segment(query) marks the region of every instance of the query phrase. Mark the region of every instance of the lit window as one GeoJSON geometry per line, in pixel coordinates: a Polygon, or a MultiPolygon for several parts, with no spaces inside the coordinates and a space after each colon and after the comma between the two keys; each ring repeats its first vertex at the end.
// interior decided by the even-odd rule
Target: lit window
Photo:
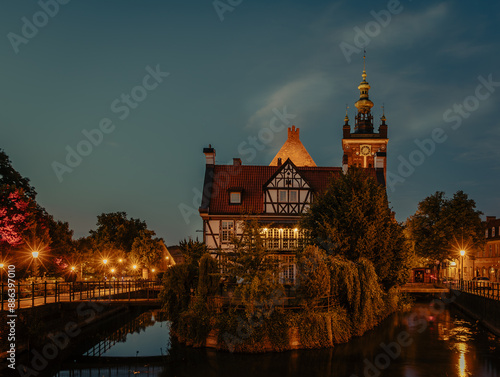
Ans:
{"type": "Polygon", "coordinates": [[[234,221],[222,221],[221,228],[221,241],[226,243],[230,242],[234,231],[234,221]]]}
{"type": "Polygon", "coordinates": [[[485,234],[485,238],[488,238],[488,229],[486,229],[485,234]]]}
{"type": "Polygon", "coordinates": [[[230,195],[230,203],[233,204],[240,204],[241,202],[241,193],[239,192],[231,192],[230,195]]]}
{"type": "Polygon", "coordinates": [[[492,237],[495,237],[495,227],[492,227],[492,237]]]}
{"type": "Polygon", "coordinates": [[[285,190],[279,190],[279,202],[285,202],[289,201],[287,199],[287,191],[285,190]]]}
{"type": "Polygon", "coordinates": [[[291,190],[289,193],[289,201],[292,202],[296,203],[298,200],[298,191],[296,190],[291,190]]]}

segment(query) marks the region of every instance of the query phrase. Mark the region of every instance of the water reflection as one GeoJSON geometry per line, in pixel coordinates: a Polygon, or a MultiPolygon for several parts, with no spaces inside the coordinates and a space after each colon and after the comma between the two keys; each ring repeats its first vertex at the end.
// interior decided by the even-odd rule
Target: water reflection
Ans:
{"type": "MultiPolygon", "coordinates": [[[[364,336],[330,349],[295,351],[254,355],[238,354],[186,347],[174,342],[170,346],[165,335],[157,337],[170,352],[168,358],[147,359],[110,357],[116,344],[102,353],[102,366],[98,368],[83,361],[80,365],[64,369],[59,376],[127,376],[131,373],[146,373],[150,376],[165,377],[178,376],[208,376],[269,377],[284,376],[353,377],[369,376],[392,377],[416,377],[439,376],[462,377],[500,377],[500,354],[499,339],[483,330],[473,321],[465,320],[461,314],[452,308],[441,310],[427,303],[419,303],[408,313],[399,313],[390,317],[378,327],[364,336]],[[104,365],[109,366],[108,372],[103,372],[104,365]]],[[[153,316],[138,319],[140,333],[151,344],[165,324],[153,316]]],[[[116,338],[126,340],[123,344],[134,357],[139,343],[135,336],[127,335],[117,332],[116,338]]]]}
{"type": "Polygon", "coordinates": [[[116,330],[94,345],[83,354],[84,357],[136,357],[163,356],[167,354],[170,347],[170,324],[163,318],[164,314],[158,310],[143,313],[116,330]]]}

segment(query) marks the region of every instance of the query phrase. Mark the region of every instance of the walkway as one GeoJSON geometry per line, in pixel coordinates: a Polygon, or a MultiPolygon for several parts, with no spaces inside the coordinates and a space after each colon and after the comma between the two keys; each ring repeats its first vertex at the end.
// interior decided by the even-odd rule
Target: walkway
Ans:
{"type": "Polygon", "coordinates": [[[15,295],[8,291],[8,287],[4,282],[0,286],[0,312],[12,309],[17,310],[41,306],[53,303],[66,302],[73,302],[95,300],[114,302],[132,302],[141,303],[144,301],[152,302],[157,301],[157,295],[161,288],[160,282],[156,281],[92,281],[88,282],[52,282],[15,284],[15,295]]]}

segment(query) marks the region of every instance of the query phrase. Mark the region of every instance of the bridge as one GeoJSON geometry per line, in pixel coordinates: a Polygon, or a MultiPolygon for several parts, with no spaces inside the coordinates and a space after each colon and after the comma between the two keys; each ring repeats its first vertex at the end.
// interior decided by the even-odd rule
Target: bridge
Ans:
{"type": "Polygon", "coordinates": [[[446,293],[450,292],[450,288],[443,286],[437,286],[431,283],[407,283],[399,288],[399,292],[414,293],[428,294],[439,293],[446,293]]]}
{"type": "Polygon", "coordinates": [[[159,304],[158,298],[158,294],[161,288],[161,282],[157,281],[119,281],[114,281],[49,282],[48,281],[37,283],[23,283],[19,282],[10,288],[14,288],[14,292],[9,292],[9,286],[4,281],[0,285],[0,312],[11,310],[15,310],[39,307],[48,304],[64,302],[93,301],[105,301],[108,303],[134,303],[134,305],[150,305],[159,304]]]}

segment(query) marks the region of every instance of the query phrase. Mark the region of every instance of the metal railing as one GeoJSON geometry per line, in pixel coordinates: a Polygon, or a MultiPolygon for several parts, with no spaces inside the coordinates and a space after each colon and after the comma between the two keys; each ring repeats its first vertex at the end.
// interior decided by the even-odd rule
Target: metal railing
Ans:
{"type": "Polygon", "coordinates": [[[8,285],[5,281],[0,284],[0,311],[12,309],[21,309],[34,307],[51,303],[79,301],[84,300],[102,300],[104,299],[109,301],[126,300],[130,301],[136,299],[132,297],[132,293],[137,292],[144,292],[146,297],[140,299],[152,300],[156,300],[156,293],[161,287],[161,281],[119,281],[115,281],[99,281],[53,282],[25,283],[17,282],[15,285],[15,295],[9,295],[9,290],[8,285]]]}
{"type": "Polygon", "coordinates": [[[472,281],[474,280],[464,280],[462,281],[458,281],[452,282],[448,284],[451,289],[459,290],[465,292],[496,300],[500,300],[500,282],[493,282],[482,280],[472,281]]]}

